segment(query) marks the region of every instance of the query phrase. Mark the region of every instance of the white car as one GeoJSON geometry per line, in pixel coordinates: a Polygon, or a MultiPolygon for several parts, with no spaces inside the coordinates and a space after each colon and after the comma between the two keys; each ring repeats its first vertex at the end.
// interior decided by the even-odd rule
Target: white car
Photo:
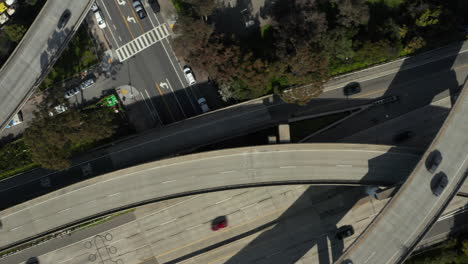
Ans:
{"type": "Polygon", "coordinates": [[[58,105],[54,107],[50,112],[49,110],[49,116],[51,116],[51,117],[57,114],[57,115],[62,113],[68,110],[68,108],[63,104],[59,105],[58,105]]]}
{"type": "Polygon", "coordinates": [[[195,78],[193,74],[193,72],[189,66],[185,66],[183,69],[183,71],[187,80],[188,81],[190,85],[192,85],[196,84],[196,82],[195,78]]]}
{"type": "Polygon", "coordinates": [[[74,96],[75,95],[80,93],[80,88],[76,87],[75,87],[71,89],[66,91],[64,96],[67,100],[68,99],[74,96]]]}
{"type": "Polygon", "coordinates": [[[94,79],[90,78],[92,79],[88,79],[81,83],[80,86],[79,86],[81,90],[83,90],[90,87],[95,83],[94,79]]]}
{"type": "Polygon", "coordinates": [[[198,99],[198,103],[203,113],[209,112],[210,110],[209,105],[208,107],[206,99],[202,97],[198,99]]]}
{"type": "Polygon", "coordinates": [[[106,23],[104,19],[103,18],[102,14],[100,10],[98,10],[94,12],[95,17],[98,24],[99,28],[103,29],[106,28],[106,23]]]}

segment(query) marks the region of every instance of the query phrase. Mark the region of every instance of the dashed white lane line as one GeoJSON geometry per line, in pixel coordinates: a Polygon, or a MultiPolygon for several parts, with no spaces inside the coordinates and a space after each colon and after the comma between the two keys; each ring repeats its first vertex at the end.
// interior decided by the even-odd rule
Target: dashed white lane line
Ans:
{"type": "Polygon", "coordinates": [[[162,182],[162,184],[173,183],[171,182],[176,182],[176,180],[170,180],[168,181],[162,182]]]}

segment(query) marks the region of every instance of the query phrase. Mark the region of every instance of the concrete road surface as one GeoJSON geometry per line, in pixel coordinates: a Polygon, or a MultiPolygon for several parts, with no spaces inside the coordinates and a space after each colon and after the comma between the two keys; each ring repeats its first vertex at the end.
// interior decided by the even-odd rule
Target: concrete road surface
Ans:
{"type": "Polygon", "coordinates": [[[91,1],[81,1],[63,0],[61,1],[47,1],[38,16],[29,29],[10,57],[0,70],[0,110],[0,129],[3,129],[9,120],[31,94],[33,90],[40,84],[40,79],[46,74],[61,52],[66,44],[77,29],[84,18],[91,1]],[[62,29],[58,28],[58,23],[62,15],[67,10],[72,14],[66,24],[62,29]]]}
{"type": "Polygon", "coordinates": [[[241,187],[249,184],[294,183],[345,184],[392,185],[405,179],[419,159],[419,151],[372,145],[297,144],[295,145],[278,145],[224,150],[185,156],[146,164],[122,170],[84,181],[7,209],[0,212],[3,227],[0,231],[0,247],[6,247],[12,244],[74,222],[117,209],[159,199],[191,194],[202,191],[214,190],[229,186],[241,187]]]}

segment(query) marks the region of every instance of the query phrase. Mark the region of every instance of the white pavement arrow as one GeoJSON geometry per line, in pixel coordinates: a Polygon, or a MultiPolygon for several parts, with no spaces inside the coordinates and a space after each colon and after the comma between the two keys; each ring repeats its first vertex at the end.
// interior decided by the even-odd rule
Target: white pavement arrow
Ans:
{"type": "Polygon", "coordinates": [[[128,16],[127,19],[128,22],[136,23],[135,19],[132,17],[128,16]]]}

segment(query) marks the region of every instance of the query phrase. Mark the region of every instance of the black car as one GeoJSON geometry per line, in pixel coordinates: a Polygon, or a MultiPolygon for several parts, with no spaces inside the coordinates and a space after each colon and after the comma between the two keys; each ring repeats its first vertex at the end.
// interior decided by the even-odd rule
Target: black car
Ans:
{"type": "Polygon", "coordinates": [[[359,83],[355,82],[351,82],[353,83],[350,83],[343,88],[343,92],[345,96],[348,96],[356,94],[361,92],[361,88],[359,83]]]}
{"type": "Polygon", "coordinates": [[[339,228],[338,229],[336,233],[336,237],[341,240],[347,237],[349,237],[353,235],[354,234],[354,230],[352,226],[350,225],[346,225],[339,228]]]}
{"type": "Polygon", "coordinates": [[[142,4],[140,0],[133,0],[133,2],[132,4],[135,10],[135,11],[140,19],[144,19],[147,15],[145,9],[144,9],[142,4]]]}
{"type": "Polygon", "coordinates": [[[448,179],[445,173],[441,172],[440,172],[434,176],[431,181],[431,189],[433,193],[435,196],[439,196],[444,190],[448,183],[448,179]]]}
{"type": "Polygon", "coordinates": [[[394,136],[393,140],[395,143],[399,143],[407,140],[413,137],[414,135],[415,134],[411,131],[404,131],[394,136]]]}
{"type": "Polygon", "coordinates": [[[67,9],[67,11],[66,9],[60,18],[58,23],[57,26],[59,29],[63,29],[65,25],[66,25],[69,20],[71,16],[71,12],[67,9]]]}
{"type": "Polygon", "coordinates": [[[37,257],[33,257],[29,258],[26,262],[26,264],[39,264],[39,261],[37,257]]]}
{"type": "Polygon", "coordinates": [[[154,12],[155,13],[159,13],[160,11],[160,6],[157,0],[148,0],[149,4],[154,12]]]}
{"type": "Polygon", "coordinates": [[[426,167],[429,172],[434,173],[437,168],[441,162],[442,160],[442,155],[440,151],[436,150],[433,150],[428,156],[425,163],[426,167]]]}

